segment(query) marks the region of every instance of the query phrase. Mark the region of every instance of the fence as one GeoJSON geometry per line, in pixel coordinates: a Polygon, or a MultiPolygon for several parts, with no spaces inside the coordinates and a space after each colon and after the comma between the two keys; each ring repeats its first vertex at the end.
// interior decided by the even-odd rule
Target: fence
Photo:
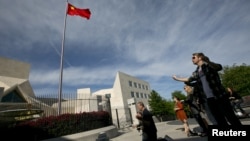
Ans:
{"type": "MultiPolygon", "coordinates": [[[[27,95],[24,96],[25,101],[13,102],[13,100],[8,101],[0,102],[0,122],[12,122],[37,118],[41,117],[56,116],[58,115],[58,102],[57,98],[52,98],[51,96],[47,96],[31,97],[27,95]]],[[[110,108],[109,103],[107,99],[103,99],[100,97],[95,98],[97,99],[78,99],[72,98],[62,99],[61,104],[61,114],[72,113],[72,114],[77,113],[85,112],[98,111],[108,111],[110,114],[109,106],[110,108]]]]}
{"type": "Polygon", "coordinates": [[[132,116],[130,108],[114,108],[116,109],[112,109],[112,114],[113,124],[117,126],[117,128],[121,129],[124,128],[125,128],[131,125],[132,124],[133,124],[132,116]]]}
{"type": "MultiPolygon", "coordinates": [[[[26,95],[24,97],[26,102],[0,102],[0,123],[9,123],[19,121],[36,119],[37,118],[52,116],[57,116],[59,112],[58,111],[58,99],[54,98],[50,95],[43,96],[31,97],[26,95]]],[[[61,114],[88,112],[97,111],[105,111],[109,112],[112,118],[113,124],[119,128],[123,128],[128,126],[132,124],[131,112],[129,108],[119,108],[111,109],[110,103],[109,99],[101,96],[97,96],[96,98],[92,98],[78,99],[74,98],[74,94],[67,94],[67,98],[62,98],[61,105],[61,114]]]]}

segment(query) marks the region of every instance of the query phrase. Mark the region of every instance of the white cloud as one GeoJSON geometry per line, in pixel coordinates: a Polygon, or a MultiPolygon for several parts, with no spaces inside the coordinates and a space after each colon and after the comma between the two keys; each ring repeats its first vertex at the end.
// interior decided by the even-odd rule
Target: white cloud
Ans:
{"type": "MultiPolygon", "coordinates": [[[[176,74],[182,76],[189,76],[195,67],[191,61],[191,56],[193,52],[203,52],[209,56],[211,60],[227,65],[249,63],[250,25],[250,3],[246,0],[229,2],[225,0],[218,1],[180,0],[157,1],[153,0],[142,1],[130,0],[97,0],[94,2],[90,0],[84,1],[69,1],[75,6],[81,8],[90,8],[92,14],[89,21],[78,16],[67,16],[67,21],[65,33],[64,60],[63,83],[64,89],[73,89],[81,87],[91,87],[91,89],[104,88],[108,86],[112,86],[117,71],[121,71],[136,77],[141,77],[150,83],[152,88],[167,98],[171,98],[170,94],[175,90],[182,90],[182,83],[177,82],[172,80],[171,75],[176,74]]],[[[2,56],[25,61],[31,64],[31,73],[30,78],[32,85],[36,91],[40,90],[45,85],[47,89],[58,88],[59,78],[60,57],[62,41],[66,1],[50,1],[14,0],[10,1],[0,0],[0,55],[2,56]]]]}

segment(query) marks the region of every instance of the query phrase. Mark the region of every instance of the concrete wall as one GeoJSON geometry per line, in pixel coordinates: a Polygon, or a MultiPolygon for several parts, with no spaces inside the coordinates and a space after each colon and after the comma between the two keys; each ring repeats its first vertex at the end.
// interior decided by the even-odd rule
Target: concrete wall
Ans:
{"type": "Polygon", "coordinates": [[[16,78],[27,79],[29,78],[30,65],[27,63],[14,60],[6,58],[0,57],[0,64],[1,68],[0,71],[0,76],[7,76],[16,78]]]}

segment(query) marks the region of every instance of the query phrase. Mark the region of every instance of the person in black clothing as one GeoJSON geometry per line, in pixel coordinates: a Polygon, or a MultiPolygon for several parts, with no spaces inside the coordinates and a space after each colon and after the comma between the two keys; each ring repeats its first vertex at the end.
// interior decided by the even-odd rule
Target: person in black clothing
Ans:
{"type": "Polygon", "coordinates": [[[149,112],[147,108],[146,109],[143,102],[138,102],[137,104],[137,108],[139,111],[136,116],[136,118],[140,121],[138,125],[134,125],[133,127],[143,127],[141,128],[142,132],[142,141],[157,141],[157,129],[154,122],[152,117],[153,115],[149,112]]]}
{"type": "Polygon", "coordinates": [[[195,118],[201,129],[201,132],[197,135],[203,136],[207,136],[208,130],[208,122],[202,117],[200,113],[203,112],[201,108],[201,105],[197,102],[199,102],[199,98],[195,92],[194,94],[195,90],[194,91],[195,87],[189,86],[190,85],[191,85],[190,83],[186,83],[186,84],[184,87],[185,92],[187,93],[187,97],[184,101],[184,103],[188,105],[190,111],[194,118],[195,118]],[[188,86],[187,84],[188,84],[189,84],[188,86]]]}
{"type": "Polygon", "coordinates": [[[247,113],[246,113],[244,109],[243,110],[240,104],[243,103],[243,99],[242,98],[238,93],[239,92],[236,92],[233,88],[229,87],[227,87],[227,90],[229,95],[229,99],[231,103],[233,109],[235,113],[239,112],[237,110],[238,108],[243,115],[244,116],[246,116],[247,113]]]}
{"type": "MultiPolygon", "coordinates": [[[[137,126],[136,124],[136,128],[139,133],[140,133],[143,128],[142,120],[141,120],[137,118],[139,122],[137,126]]],[[[142,113],[141,112],[137,112],[138,115],[139,113],[142,117],[142,113]]]]}
{"type": "Polygon", "coordinates": [[[222,85],[220,77],[218,72],[222,70],[222,65],[217,63],[211,62],[207,56],[206,56],[202,53],[193,53],[192,60],[193,64],[197,65],[197,68],[189,78],[180,78],[174,75],[172,79],[183,82],[191,82],[196,81],[201,93],[205,95],[207,104],[218,125],[221,126],[230,125],[238,126],[242,125],[240,120],[239,119],[235,114],[232,108],[229,100],[227,94],[225,87],[222,85]]]}
{"type": "Polygon", "coordinates": [[[210,109],[209,110],[209,106],[207,102],[207,98],[205,94],[202,93],[202,90],[198,85],[197,81],[195,81],[191,83],[189,82],[185,82],[185,84],[192,87],[193,89],[193,96],[195,97],[197,105],[200,109],[203,112],[200,112],[200,114],[205,121],[206,121],[207,125],[217,125],[217,123],[210,109]]]}

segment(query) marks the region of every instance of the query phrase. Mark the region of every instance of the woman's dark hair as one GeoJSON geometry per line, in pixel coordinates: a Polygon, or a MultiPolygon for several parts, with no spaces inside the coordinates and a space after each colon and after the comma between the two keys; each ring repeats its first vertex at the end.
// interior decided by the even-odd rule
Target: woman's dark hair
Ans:
{"type": "Polygon", "coordinates": [[[180,100],[180,98],[176,96],[173,96],[173,98],[177,98],[175,99],[180,100]]]}
{"type": "Polygon", "coordinates": [[[194,53],[191,55],[196,56],[202,58],[200,59],[206,62],[210,62],[210,61],[209,57],[206,56],[201,52],[197,53],[194,53]]]}

